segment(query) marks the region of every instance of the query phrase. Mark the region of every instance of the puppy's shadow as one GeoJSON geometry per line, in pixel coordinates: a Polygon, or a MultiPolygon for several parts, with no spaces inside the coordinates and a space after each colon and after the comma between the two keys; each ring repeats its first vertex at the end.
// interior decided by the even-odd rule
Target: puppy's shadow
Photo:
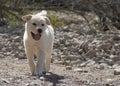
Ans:
{"type": "Polygon", "coordinates": [[[45,74],[47,75],[44,75],[45,79],[45,81],[49,81],[49,82],[53,83],[53,86],[56,86],[56,84],[60,83],[60,80],[65,78],[63,77],[65,76],[60,76],[56,74],[54,74],[50,72],[49,71],[49,75],[45,74]]]}

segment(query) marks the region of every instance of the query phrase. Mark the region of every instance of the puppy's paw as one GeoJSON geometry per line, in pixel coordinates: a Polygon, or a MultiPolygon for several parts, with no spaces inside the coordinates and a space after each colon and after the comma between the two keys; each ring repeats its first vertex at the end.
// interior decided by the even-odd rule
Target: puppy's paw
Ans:
{"type": "Polygon", "coordinates": [[[42,72],[36,72],[35,71],[34,76],[42,76],[42,72]]]}
{"type": "Polygon", "coordinates": [[[44,76],[46,73],[46,71],[37,71],[33,74],[31,75],[35,76],[44,76]]]}

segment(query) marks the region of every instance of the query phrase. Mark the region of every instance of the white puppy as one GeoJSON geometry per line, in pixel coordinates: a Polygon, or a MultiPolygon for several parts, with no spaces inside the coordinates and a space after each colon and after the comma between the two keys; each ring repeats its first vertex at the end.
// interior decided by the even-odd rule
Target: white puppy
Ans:
{"type": "Polygon", "coordinates": [[[43,11],[37,14],[33,15],[30,14],[28,15],[23,16],[22,19],[26,22],[25,25],[25,31],[23,39],[24,43],[25,50],[28,60],[30,68],[32,75],[41,75],[45,72],[48,72],[50,68],[51,56],[53,45],[54,36],[54,32],[53,28],[50,23],[50,20],[46,17],[47,13],[44,9],[43,11]],[[34,56],[38,57],[37,58],[37,62],[35,66],[34,62],[34,56]]]}

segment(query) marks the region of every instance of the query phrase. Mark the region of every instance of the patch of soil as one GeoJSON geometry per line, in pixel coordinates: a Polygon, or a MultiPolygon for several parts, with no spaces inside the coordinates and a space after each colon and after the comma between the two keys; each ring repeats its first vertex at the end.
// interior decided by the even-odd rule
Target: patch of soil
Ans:
{"type": "Polygon", "coordinates": [[[76,71],[74,70],[78,68],[73,67],[73,70],[66,70],[66,67],[62,65],[58,64],[55,64],[51,63],[51,69],[49,73],[48,73],[42,78],[34,76],[31,76],[29,69],[29,67],[26,59],[21,59],[13,58],[9,57],[11,58],[2,58],[0,61],[0,85],[3,86],[110,86],[119,86],[120,83],[119,80],[120,75],[114,75],[114,69],[112,68],[107,67],[103,69],[99,69],[96,65],[88,67],[85,67],[79,68],[79,71],[76,71]]]}

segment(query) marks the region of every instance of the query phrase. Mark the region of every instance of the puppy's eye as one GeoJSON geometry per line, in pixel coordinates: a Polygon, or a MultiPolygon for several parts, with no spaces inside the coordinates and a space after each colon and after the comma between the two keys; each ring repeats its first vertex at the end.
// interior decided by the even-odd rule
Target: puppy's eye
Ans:
{"type": "Polygon", "coordinates": [[[44,26],[44,24],[40,24],[43,26],[44,26]]]}
{"type": "Polygon", "coordinates": [[[36,23],[32,23],[32,25],[36,26],[37,24],[36,23]]]}

